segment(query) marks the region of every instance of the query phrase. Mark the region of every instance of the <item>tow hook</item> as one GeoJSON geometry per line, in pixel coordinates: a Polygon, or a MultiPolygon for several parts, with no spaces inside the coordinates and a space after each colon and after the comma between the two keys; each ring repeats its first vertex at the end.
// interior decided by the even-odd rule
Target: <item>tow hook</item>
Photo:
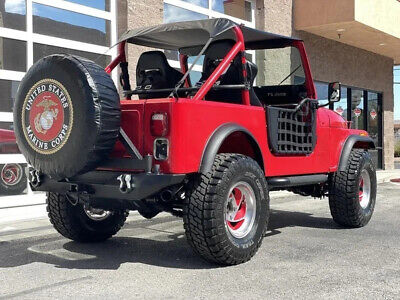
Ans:
{"type": "Polygon", "coordinates": [[[41,182],[41,178],[40,180],[41,175],[39,171],[35,170],[30,170],[29,173],[30,176],[29,181],[32,186],[32,187],[36,188],[40,186],[41,182]]]}
{"type": "Polygon", "coordinates": [[[128,193],[130,193],[133,189],[132,180],[132,176],[129,174],[123,174],[117,177],[117,178],[120,183],[120,191],[125,194],[128,193]]]}

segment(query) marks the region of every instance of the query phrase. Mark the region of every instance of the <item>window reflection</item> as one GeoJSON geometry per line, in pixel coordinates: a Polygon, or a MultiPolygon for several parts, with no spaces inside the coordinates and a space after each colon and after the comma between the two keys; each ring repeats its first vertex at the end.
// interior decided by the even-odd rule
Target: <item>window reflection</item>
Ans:
{"type": "Polygon", "coordinates": [[[26,4],[25,0],[0,0],[0,27],[5,27],[13,29],[22,30],[26,30],[26,4]]]}
{"type": "Polygon", "coordinates": [[[208,0],[181,0],[185,2],[186,2],[199,6],[206,8],[208,8],[208,0]]]}
{"type": "Polygon", "coordinates": [[[378,137],[379,129],[379,118],[378,95],[377,93],[369,92],[368,93],[368,115],[367,113],[368,132],[371,137],[374,141],[377,146],[379,143],[378,137]]]}
{"type": "Polygon", "coordinates": [[[33,32],[62,38],[69,39],[106,46],[110,46],[110,22],[106,20],[60,9],[54,8],[49,6],[38,4],[33,4],[33,32]]]}
{"type": "Polygon", "coordinates": [[[27,191],[27,179],[25,173],[26,163],[22,156],[19,155],[15,156],[15,154],[20,154],[20,151],[17,145],[15,135],[12,129],[10,131],[10,123],[0,122],[0,196],[18,195],[27,191]]]}
{"type": "Polygon", "coordinates": [[[202,73],[197,71],[191,71],[190,74],[190,79],[192,86],[195,86],[199,81],[201,79],[202,73]]]}
{"type": "Polygon", "coordinates": [[[69,49],[52,46],[40,44],[34,44],[33,50],[34,58],[34,62],[45,56],[53,54],[69,54],[83,57],[93,61],[105,68],[111,61],[111,57],[106,55],[101,55],[94,53],[87,52],[69,49]]]}
{"type": "Polygon", "coordinates": [[[352,128],[355,129],[364,129],[364,124],[363,120],[364,116],[364,108],[363,110],[364,103],[363,90],[356,89],[352,89],[351,94],[351,114],[352,128]]]}
{"type": "Polygon", "coordinates": [[[252,20],[252,6],[251,2],[243,0],[212,0],[212,9],[218,12],[226,14],[230,16],[245,20],[251,22],[252,20]]]}
{"type": "Polygon", "coordinates": [[[4,38],[0,38],[0,69],[26,72],[26,42],[12,39],[4,38]]]}
{"type": "Polygon", "coordinates": [[[340,115],[347,121],[347,114],[348,110],[347,105],[347,88],[343,86],[341,88],[341,99],[340,101],[333,104],[333,110],[340,115]]]}
{"type": "MultiPolygon", "coordinates": [[[[19,83],[18,81],[6,80],[0,80],[0,89],[1,93],[0,110],[2,112],[12,112],[13,107],[19,83]]],[[[1,128],[12,129],[9,127],[3,127],[1,128]]]]}
{"type": "Polygon", "coordinates": [[[202,19],[206,19],[209,18],[205,15],[185,9],[172,5],[168,4],[164,4],[164,23],[178,22],[182,21],[186,21],[202,19]]]}
{"type": "Polygon", "coordinates": [[[317,93],[318,99],[320,105],[323,105],[328,103],[328,85],[327,83],[319,82],[314,82],[317,93]]]}
{"type": "Polygon", "coordinates": [[[75,3],[87,6],[98,9],[108,11],[110,10],[110,7],[109,0],[89,0],[91,1],[85,0],[66,0],[66,1],[75,3]]]}

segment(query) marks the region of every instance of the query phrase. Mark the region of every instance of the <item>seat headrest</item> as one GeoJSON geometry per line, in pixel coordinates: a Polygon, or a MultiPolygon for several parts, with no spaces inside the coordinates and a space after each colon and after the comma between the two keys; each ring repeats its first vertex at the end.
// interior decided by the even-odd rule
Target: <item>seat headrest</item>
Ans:
{"type": "Polygon", "coordinates": [[[143,72],[148,69],[156,69],[156,68],[160,69],[160,72],[164,72],[170,67],[168,63],[167,59],[165,55],[162,51],[149,51],[141,54],[138,61],[137,66],[137,71],[138,73],[142,71],[143,72]]]}
{"type": "Polygon", "coordinates": [[[246,61],[247,77],[247,78],[251,85],[253,85],[255,79],[258,73],[258,67],[254,63],[250,61],[246,61]]]}
{"type": "Polygon", "coordinates": [[[231,40],[220,40],[222,41],[217,41],[210,44],[210,45],[205,52],[205,55],[203,67],[203,73],[210,75],[215,68],[216,68],[221,61],[228,53],[231,50],[235,43],[231,40]]]}

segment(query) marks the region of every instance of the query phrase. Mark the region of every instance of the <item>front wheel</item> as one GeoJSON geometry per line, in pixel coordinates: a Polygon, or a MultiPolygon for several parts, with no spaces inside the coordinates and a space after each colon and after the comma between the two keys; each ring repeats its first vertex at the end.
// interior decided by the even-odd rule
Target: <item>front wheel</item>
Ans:
{"type": "Polygon", "coordinates": [[[93,208],[86,208],[82,205],[78,203],[73,205],[66,195],[54,193],[47,193],[47,209],[50,221],[58,232],[65,237],[72,240],[82,242],[98,242],[106,240],[118,232],[124,224],[128,215],[127,211],[109,211],[93,208]]]}
{"type": "Polygon", "coordinates": [[[362,227],[368,224],[372,216],[375,207],[377,186],[376,171],[372,160],[369,153],[365,150],[361,149],[352,149],[347,166],[345,171],[337,171],[334,175],[332,179],[331,189],[329,199],[331,214],[335,222],[343,226],[350,227],[362,227]]]}
{"type": "Polygon", "coordinates": [[[248,261],[257,251],[261,244],[267,226],[269,215],[269,198],[267,185],[264,174],[257,163],[251,158],[237,154],[218,154],[215,159],[212,171],[206,174],[202,174],[193,182],[193,186],[188,193],[184,209],[184,226],[188,242],[196,252],[206,260],[226,265],[234,265],[248,261]]]}

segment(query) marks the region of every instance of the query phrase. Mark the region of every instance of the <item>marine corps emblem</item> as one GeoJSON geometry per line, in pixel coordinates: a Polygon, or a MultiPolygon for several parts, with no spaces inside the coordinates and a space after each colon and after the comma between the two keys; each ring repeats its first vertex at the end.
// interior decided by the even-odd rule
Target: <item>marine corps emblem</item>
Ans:
{"type": "Polygon", "coordinates": [[[23,106],[22,119],[24,126],[24,133],[31,147],[36,151],[42,154],[51,154],[57,152],[64,145],[68,138],[71,130],[73,119],[73,110],[70,96],[62,84],[57,81],[50,79],[46,79],[40,81],[34,85],[27,95],[23,106]]]}
{"type": "Polygon", "coordinates": [[[35,118],[34,121],[36,131],[42,133],[42,134],[46,134],[48,129],[49,130],[52,126],[53,124],[53,120],[57,120],[58,110],[57,108],[52,109],[51,107],[53,106],[57,106],[57,103],[56,103],[50,99],[52,98],[48,96],[44,96],[42,101],[37,104],[37,106],[40,106],[44,108],[44,110],[42,113],[38,113],[35,118]]]}

